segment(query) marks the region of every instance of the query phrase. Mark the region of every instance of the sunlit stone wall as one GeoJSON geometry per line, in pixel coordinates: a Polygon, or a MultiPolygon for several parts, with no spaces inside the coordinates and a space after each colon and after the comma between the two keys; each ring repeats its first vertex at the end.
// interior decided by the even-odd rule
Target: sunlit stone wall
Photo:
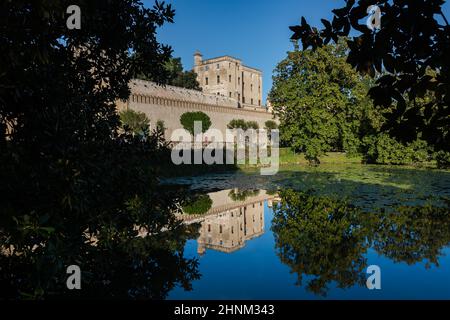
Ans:
{"type": "Polygon", "coordinates": [[[129,109],[144,112],[151,121],[151,127],[154,128],[158,120],[163,120],[166,128],[165,136],[167,140],[171,140],[172,132],[177,129],[182,128],[180,122],[180,118],[183,113],[201,111],[207,114],[210,118],[212,123],[211,127],[220,130],[224,135],[228,123],[234,119],[242,119],[246,121],[256,121],[260,128],[264,128],[266,120],[274,120],[274,116],[264,108],[258,108],[258,110],[253,110],[238,108],[237,100],[222,96],[206,94],[199,91],[191,90],[170,86],[160,86],[152,82],[140,80],[132,80],[130,83],[131,95],[128,101],[124,102],[118,102],[118,107],[119,111],[129,109]]]}

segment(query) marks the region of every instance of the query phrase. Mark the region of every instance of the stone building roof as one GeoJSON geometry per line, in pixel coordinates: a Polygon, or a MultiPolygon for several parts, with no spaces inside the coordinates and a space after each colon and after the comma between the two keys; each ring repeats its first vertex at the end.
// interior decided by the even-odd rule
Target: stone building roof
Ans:
{"type": "Polygon", "coordinates": [[[224,96],[218,95],[206,94],[200,91],[165,85],[167,86],[162,86],[150,81],[132,79],[129,85],[132,93],[138,95],[150,96],[191,102],[225,106],[236,108],[238,107],[238,102],[234,99],[224,96]]]}

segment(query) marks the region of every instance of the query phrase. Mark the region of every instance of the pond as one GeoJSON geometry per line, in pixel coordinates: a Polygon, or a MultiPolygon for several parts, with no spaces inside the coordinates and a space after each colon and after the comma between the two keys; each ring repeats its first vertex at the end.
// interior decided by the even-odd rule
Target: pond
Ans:
{"type": "Polygon", "coordinates": [[[166,180],[164,184],[186,184],[192,193],[202,197],[201,212],[180,215],[186,224],[199,224],[199,237],[186,242],[184,253],[186,258],[198,260],[199,278],[193,281],[191,291],[178,287],[168,293],[167,299],[450,299],[450,171],[395,167],[352,165],[334,166],[313,167],[284,167],[276,176],[260,176],[257,170],[215,174],[166,180]],[[369,290],[366,285],[368,266],[379,266],[381,289],[369,290]]]}

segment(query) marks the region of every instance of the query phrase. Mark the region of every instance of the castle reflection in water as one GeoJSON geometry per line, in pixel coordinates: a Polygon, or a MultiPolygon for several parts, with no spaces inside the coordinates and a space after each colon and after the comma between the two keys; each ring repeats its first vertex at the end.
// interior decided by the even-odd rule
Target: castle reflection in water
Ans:
{"type": "Polygon", "coordinates": [[[212,199],[212,205],[206,214],[200,215],[190,215],[184,214],[179,216],[187,223],[201,223],[200,231],[200,235],[197,241],[198,245],[197,250],[198,254],[203,255],[207,249],[211,249],[223,252],[230,253],[245,247],[245,242],[264,234],[264,204],[266,200],[271,208],[274,196],[269,195],[263,190],[252,190],[240,191],[236,189],[232,189],[207,194],[212,199]]]}

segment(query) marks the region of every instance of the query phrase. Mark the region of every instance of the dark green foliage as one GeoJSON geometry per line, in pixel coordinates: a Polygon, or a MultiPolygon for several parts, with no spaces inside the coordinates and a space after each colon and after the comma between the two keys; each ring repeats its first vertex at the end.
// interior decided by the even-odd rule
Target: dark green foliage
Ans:
{"type": "Polygon", "coordinates": [[[242,119],[232,119],[227,126],[228,129],[241,129],[245,131],[249,129],[253,129],[255,130],[259,129],[259,124],[255,121],[246,121],[242,119]]]}
{"type": "Polygon", "coordinates": [[[202,124],[202,133],[206,132],[210,127],[211,125],[211,121],[208,115],[203,112],[188,112],[183,114],[182,114],[180,118],[180,122],[184,129],[188,131],[191,135],[194,135],[194,128],[195,122],[201,122],[202,124]]]}
{"type": "Polygon", "coordinates": [[[278,125],[275,121],[271,120],[267,120],[265,123],[265,128],[268,132],[269,131],[273,130],[278,129],[278,125]]]}
{"type": "Polygon", "coordinates": [[[167,75],[163,66],[171,54],[170,48],[159,44],[155,36],[157,27],[172,21],[174,13],[170,6],[159,4],[150,9],[144,8],[139,1],[89,1],[81,0],[76,2],[82,9],[82,30],[68,30],[64,14],[71,1],[2,1],[0,25],[0,98],[0,181],[0,297],[13,299],[73,296],[127,298],[163,298],[177,284],[189,289],[191,280],[198,278],[196,261],[183,258],[183,249],[186,239],[197,236],[195,230],[180,223],[173,214],[177,209],[176,202],[182,200],[182,190],[170,190],[159,186],[160,164],[171,159],[160,135],[151,135],[143,139],[121,129],[115,101],[129,99],[129,82],[137,71],[158,82],[164,82],[167,75]],[[83,291],[68,291],[66,287],[66,267],[73,264],[81,266],[83,291]]]}
{"type": "MultiPolygon", "coordinates": [[[[313,163],[320,163],[319,158],[326,152],[345,152],[351,157],[362,153],[366,162],[384,164],[416,164],[431,160],[431,155],[434,151],[424,139],[424,132],[416,131],[409,142],[401,142],[385,133],[382,128],[389,121],[393,109],[387,109],[382,112],[373,106],[367,95],[373,83],[370,79],[359,76],[345,60],[348,50],[342,40],[337,45],[328,45],[312,50],[290,52],[287,58],[278,65],[274,77],[274,86],[270,94],[270,98],[274,106],[274,110],[280,119],[280,129],[282,144],[304,153],[306,159],[313,163]]],[[[414,101],[407,100],[407,105],[419,105],[423,107],[430,101],[430,96],[414,101]]]]}
{"type": "Polygon", "coordinates": [[[404,164],[413,164],[422,163],[430,160],[430,153],[426,142],[422,140],[417,140],[407,144],[406,146],[403,144],[398,142],[386,134],[380,134],[376,136],[366,136],[363,140],[365,160],[369,163],[388,164],[393,164],[397,165],[404,164]]]}
{"type": "Polygon", "coordinates": [[[329,151],[345,151],[352,154],[359,152],[360,132],[364,124],[372,129],[374,119],[368,118],[372,114],[367,110],[374,109],[366,98],[368,81],[357,74],[345,60],[347,49],[345,42],[341,41],[338,45],[323,46],[315,51],[309,50],[289,52],[287,58],[278,64],[274,72],[274,84],[269,96],[274,108],[274,113],[280,118],[280,127],[281,139],[284,145],[288,145],[298,151],[304,152],[307,159],[314,163],[318,163],[320,156],[329,151]]]}
{"type": "MultiPolygon", "coordinates": [[[[180,58],[171,58],[164,64],[164,70],[168,77],[163,81],[164,84],[200,91],[202,91],[201,87],[197,80],[197,74],[192,71],[184,71],[182,63],[180,58]]],[[[154,81],[155,79],[146,76],[138,73],[136,77],[140,79],[154,81]]]]}
{"type": "Polygon", "coordinates": [[[450,26],[442,11],[444,0],[398,1],[362,1],[348,0],[345,7],[333,10],[334,16],[332,22],[322,19],[325,28],[320,31],[310,26],[302,16],[301,25],[291,27],[293,33],[292,39],[301,40],[304,49],[311,47],[315,49],[331,41],[338,42],[338,36],[347,36],[353,29],[359,33],[348,41],[349,51],[347,60],[357,71],[374,76],[378,73],[383,73],[369,93],[374,102],[383,112],[390,108],[389,116],[382,128],[404,144],[414,141],[418,132],[422,132],[422,139],[437,151],[450,151],[450,115],[449,110],[450,96],[450,26]],[[376,5],[382,10],[381,30],[373,31],[359,21],[367,19],[367,9],[369,5],[376,5]],[[415,103],[417,99],[421,99],[428,94],[431,100],[424,104],[415,103]]]}
{"type": "Polygon", "coordinates": [[[199,90],[197,91],[202,91],[201,87],[197,80],[197,74],[192,71],[184,71],[181,61],[181,58],[171,58],[166,64],[166,68],[169,72],[169,76],[167,84],[188,89],[199,90]]]}
{"type": "Polygon", "coordinates": [[[248,129],[246,121],[242,119],[234,119],[230,121],[228,125],[227,124],[228,129],[240,129],[244,130],[244,131],[248,129]]]}
{"type": "Polygon", "coordinates": [[[120,112],[120,119],[123,126],[125,130],[130,130],[134,134],[144,136],[148,134],[149,132],[150,121],[145,114],[145,113],[132,110],[127,110],[120,112]]]}
{"type": "Polygon", "coordinates": [[[156,129],[162,133],[164,133],[167,128],[165,126],[165,122],[162,120],[158,120],[156,123],[156,129]]]}
{"type": "Polygon", "coordinates": [[[257,189],[253,190],[244,190],[234,189],[229,192],[229,197],[234,201],[244,201],[248,198],[257,196],[260,192],[261,191],[257,189]]]}
{"type": "Polygon", "coordinates": [[[440,151],[436,153],[435,154],[434,156],[436,161],[439,168],[450,168],[450,152],[440,151]]]}
{"type": "Polygon", "coordinates": [[[197,197],[190,201],[182,207],[184,213],[189,214],[203,214],[207,213],[210,209],[213,203],[209,195],[201,195],[197,197]]]}
{"type": "Polygon", "coordinates": [[[250,129],[256,130],[259,129],[259,124],[255,121],[248,121],[246,124],[247,128],[250,129]]]}

